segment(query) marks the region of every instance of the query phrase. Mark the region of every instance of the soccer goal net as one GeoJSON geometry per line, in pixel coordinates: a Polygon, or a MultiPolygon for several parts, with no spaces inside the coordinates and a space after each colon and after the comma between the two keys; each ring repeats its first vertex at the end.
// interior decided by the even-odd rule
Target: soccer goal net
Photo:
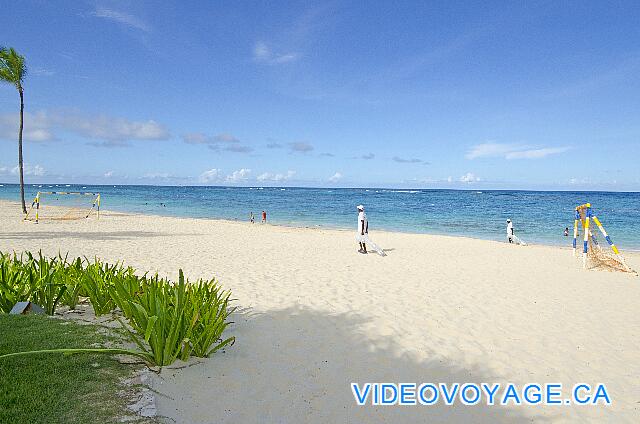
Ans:
{"type": "Polygon", "coordinates": [[[574,256],[577,249],[577,240],[582,229],[583,239],[583,266],[586,268],[602,268],[627,272],[636,273],[627,264],[624,258],[607,233],[602,224],[591,208],[591,204],[587,203],[576,207],[576,214],[574,224],[574,242],[573,240],[574,256]],[[591,222],[595,225],[608,245],[610,251],[605,250],[601,244],[591,224],[591,222]]]}
{"type": "Polygon", "coordinates": [[[100,193],[78,192],[38,192],[23,220],[39,222],[41,220],[76,220],[89,218],[94,213],[99,219],[100,207],[100,193]]]}

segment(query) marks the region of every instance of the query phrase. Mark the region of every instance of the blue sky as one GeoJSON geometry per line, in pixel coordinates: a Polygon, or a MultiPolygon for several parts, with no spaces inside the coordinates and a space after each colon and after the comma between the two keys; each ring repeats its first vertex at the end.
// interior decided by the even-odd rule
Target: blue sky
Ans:
{"type": "MultiPolygon", "coordinates": [[[[287,185],[307,186],[609,190],[640,191],[640,7],[637,2],[455,2],[207,2],[77,1],[26,1],[4,4],[0,16],[0,45],[14,47],[26,57],[30,72],[26,84],[25,147],[27,182],[134,184],[287,185]]],[[[15,181],[18,95],[11,85],[0,85],[0,182],[15,181]]]]}

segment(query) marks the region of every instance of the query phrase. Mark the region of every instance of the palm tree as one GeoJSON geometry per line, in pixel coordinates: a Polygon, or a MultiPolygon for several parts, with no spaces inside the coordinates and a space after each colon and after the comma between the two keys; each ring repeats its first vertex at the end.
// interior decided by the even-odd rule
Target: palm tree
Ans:
{"type": "Polygon", "coordinates": [[[18,152],[20,180],[21,202],[23,213],[27,214],[24,194],[23,156],[23,149],[22,145],[23,139],[23,125],[24,105],[23,84],[27,71],[24,57],[20,55],[12,48],[8,48],[0,47],[0,80],[14,85],[18,91],[20,96],[20,120],[18,140],[18,152]]]}

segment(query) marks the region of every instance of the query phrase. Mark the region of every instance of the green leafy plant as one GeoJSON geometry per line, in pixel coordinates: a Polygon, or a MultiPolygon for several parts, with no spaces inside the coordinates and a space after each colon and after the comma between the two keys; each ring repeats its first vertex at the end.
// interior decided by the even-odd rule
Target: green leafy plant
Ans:
{"type": "Polygon", "coordinates": [[[30,290],[30,300],[42,307],[48,315],[53,315],[59,302],[66,290],[66,285],[60,282],[60,277],[65,271],[64,264],[60,264],[56,258],[46,259],[40,251],[39,256],[36,260],[31,253],[27,253],[28,257],[27,266],[30,290]]]}
{"type": "Polygon", "coordinates": [[[62,304],[66,305],[71,309],[75,309],[80,300],[80,296],[84,291],[82,281],[84,270],[83,262],[81,258],[77,258],[68,265],[66,263],[66,257],[64,261],[61,265],[63,269],[61,269],[58,275],[60,282],[66,286],[66,289],[61,300],[62,304]]]}
{"type": "MultiPolygon", "coordinates": [[[[181,269],[177,283],[157,277],[137,276],[133,267],[126,268],[118,263],[111,265],[96,259],[92,262],[78,258],[70,262],[64,256],[48,259],[41,254],[36,258],[30,253],[19,257],[0,254],[0,309],[8,313],[17,301],[28,299],[42,306],[48,314],[53,315],[60,301],[72,308],[78,303],[80,293],[87,294],[97,316],[112,312],[117,306],[129,325],[117,318],[141,350],[105,349],[56,349],[55,352],[67,354],[84,353],[126,353],[144,358],[148,363],[162,366],[171,364],[177,359],[186,360],[191,356],[206,357],[235,341],[234,337],[223,339],[222,335],[230,323],[227,319],[236,308],[230,306],[230,292],[223,290],[216,280],[200,280],[191,284],[186,280],[181,269]]],[[[39,353],[53,353],[53,351],[39,351],[39,353]]],[[[30,353],[22,352],[14,355],[30,353]]]]}
{"type": "Polygon", "coordinates": [[[61,299],[66,292],[67,288],[63,281],[67,275],[66,261],[61,258],[47,259],[40,253],[37,259],[31,253],[26,253],[26,259],[22,254],[19,258],[15,253],[12,259],[11,255],[0,254],[0,307],[3,312],[9,312],[17,302],[29,300],[43,307],[47,314],[53,315],[61,299]]]}
{"type": "Polygon", "coordinates": [[[150,279],[143,279],[140,287],[136,290],[122,281],[116,282],[112,292],[112,297],[130,323],[133,330],[130,334],[139,347],[153,355],[159,365],[170,364],[177,359],[186,360],[191,355],[202,357],[207,357],[219,349],[235,341],[233,337],[222,340],[221,336],[229,323],[227,319],[234,309],[229,307],[230,293],[222,290],[215,280],[207,281],[200,280],[194,284],[190,284],[185,280],[182,270],[179,270],[179,279],[177,284],[172,284],[167,280],[159,279],[157,275],[150,279]]]}
{"type": "Polygon", "coordinates": [[[0,253],[0,312],[9,313],[13,307],[17,302],[29,299],[30,287],[27,283],[27,280],[22,262],[17,256],[12,257],[8,254],[0,253]]]}
{"type": "MultiPolygon", "coordinates": [[[[156,276],[147,280],[143,291],[136,295],[120,298],[116,301],[135,332],[130,331],[133,340],[142,350],[151,354],[154,358],[154,362],[158,365],[169,365],[177,359],[185,360],[189,358],[191,351],[191,346],[189,338],[194,324],[187,321],[187,291],[182,271],[180,271],[180,279],[176,285],[171,285],[167,280],[161,279],[156,276]]],[[[124,293],[124,289],[119,289],[118,293],[124,293]]]]}
{"type": "Polygon", "coordinates": [[[122,266],[118,264],[110,265],[107,263],[102,263],[97,259],[92,263],[88,263],[82,276],[82,287],[87,294],[93,307],[96,316],[100,316],[112,311],[115,306],[110,293],[110,289],[120,276],[122,266]]]}
{"type": "Polygon", "coordinates": [[[200,281],[188,285],[188,303],[190,308],[189,313],[194,323],[190,339],[192,346],[192,352],[194,356],[207,357],[223,347],[235,341],[233,336],[222,341],[222,334],[230,323],[228,319],[229,315],[235,311],[235,307],[230,308],[230,291],[224,291],[215,280],[208,281],[198,280],[200,281]]]}

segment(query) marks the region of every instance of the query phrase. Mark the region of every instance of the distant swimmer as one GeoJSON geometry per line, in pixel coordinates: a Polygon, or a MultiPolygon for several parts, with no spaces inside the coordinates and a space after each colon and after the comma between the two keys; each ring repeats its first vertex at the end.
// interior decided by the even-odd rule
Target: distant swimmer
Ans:
{"type": "Polygon", "coordinates": [[[510,243],[514,243],[514,235],[515,237],[513,225],[510,219],[507,219],[507,234],[508,242],[510,243]]]}
{"type": "Polygon", "coordinates": [[[366,242],[368,235],[368,222],[367,217],[364,211],[364,205],[357,205],[358,215],[358,231],[356,235],[356,240],[358,241],[360,249],[357,251],[360,253],[367,254],[366,242]]]}
{"type": "Polygon", "coordinates": [[[569,236],[569,229],[567,226],[564,231],[564,236],[567,237],[569,236]]]}
{"type": "Polygon", "coordinates": [[[266,223],[267,219],[267,216],[266,211],[263,210],[262,213],[262,223],[266,223]]]}
{"type": "Polygon", "coordinates": [[[250,212],[250,223],[254,224],[253,223],[255,222],[254,213],[252,212],[250,212]]]}

